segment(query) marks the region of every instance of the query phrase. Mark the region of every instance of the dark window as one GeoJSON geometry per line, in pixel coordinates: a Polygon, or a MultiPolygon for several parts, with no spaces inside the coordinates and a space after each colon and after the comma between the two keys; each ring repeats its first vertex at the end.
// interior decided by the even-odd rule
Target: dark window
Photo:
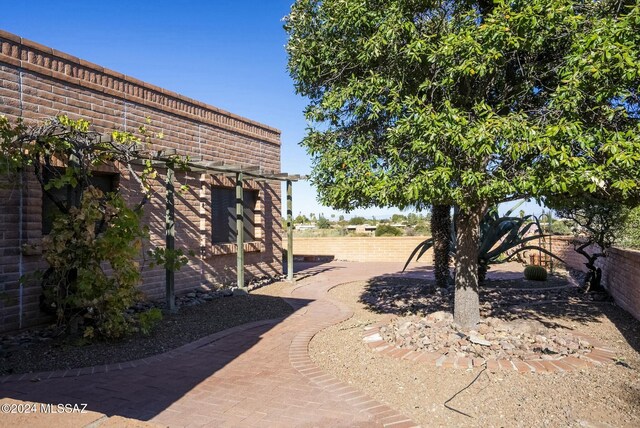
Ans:
{"type": "MultiPolygon", "coordinates": [[[[42,215],[42,234],[49,234],[52,228],[54,219],[60,214],[60,211],[54,202],[43,192],[42,215]]],[[[118,174],[103,173],[97,172],[89,178],[90,184],[99,189],[106,194],[117,190],[118,174]]],[[[67,205],[68,194],[71,190],[71,186],[67,185],[57,189],[52,187],[49,191],[56,199],[67,205]]]]}
{"type": "MultiPolygon", "coordinates": [[[[236,199],[235,188],[212,187],[212,243],[227,243],[236,242],[237,237],[236,220],[236,199]]],[[[243,194],[244,218],[244,242],[255,241],[255,213],[258,196],[258,191],[244,190],[243,194]]]]}

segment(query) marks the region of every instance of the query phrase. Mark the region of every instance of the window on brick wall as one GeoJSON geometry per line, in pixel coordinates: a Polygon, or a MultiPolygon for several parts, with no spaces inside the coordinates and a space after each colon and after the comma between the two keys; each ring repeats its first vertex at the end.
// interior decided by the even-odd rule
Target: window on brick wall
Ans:
{"type": "MultiPolygon", "coordinates": [[[[95,172],[89,179],[90,184],[105,193],[117,191],[119,175],[112,173],[95,172]]],[[[42,211],[42,233],[46,235],[50,233],[55,219],[60,213],[60,211],[54,202],[43,192],[42,211]]],[[[67,198],[72,190],[71,186],[67,185],[58,189],[54,188],[48,190],[56,200],[61,201],[66,205],[67,198]]],[[[64,168],[56,168],[57,171],[64,174],[64,168]]]]}
{"type": "MultiPolygon", "coordinates": [[[[236,217],[236,199],[235,188],[217,187],[212,187],[212,243],[235,243],[237,238],[236,217]]],[[[247,242],[255,241],[256,217],[256,209],[258,198],[258,191],[250,190],[244,190],[243,198],[244,212],[244,241],[247,242]]]]}

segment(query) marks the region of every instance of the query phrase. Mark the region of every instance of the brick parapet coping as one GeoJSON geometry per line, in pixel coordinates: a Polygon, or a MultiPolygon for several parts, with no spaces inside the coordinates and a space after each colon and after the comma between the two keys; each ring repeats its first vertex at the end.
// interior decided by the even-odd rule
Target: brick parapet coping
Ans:
{"type": "Polygon", "coordinates": [[[163,361],[176,358],[184,354],[198,349],[232,334],[237,333],[261,326],[271,325],[275,325],[283,321],[284,317],[275,319],[264,320],[248,323],[217,332],[164,353],[155,355],[140,359],[131,361],[80,368],[42,372],[36,372],[20,374],[15,374],[0,376],[0,384],[28,380],[36,381],[57,378],[76,377],[101,373],[105,373],[137,367],[141,367],[163,361]]]}
{"type": "Polygon", "coordinates": [[[130,102],[140,104],[166,112],[266,141],[280,146],[280,130],[234,114],[207,104],[103,67],[2,30],[0,30],[0,62],[67,83],[130,102]]]}
{"type": "Polygon", "coordinates": [[[365,328],[363,335],[363,341],[372,350],[392,358],[417,362],[444,368],[467,369],[485,367],[491,371],[504,370],[512,370],[521,373],[542,373],[567,372],[605,364],[615,360],[615,352],[608,348],[601,342],[587,335],[571,332],[575,336],[586,340],[593,346],[592,351],[577,358],[573,356],[567,356],[554,360],[545,360],[541,359],[529,360],[486,359],[482,358],[455,357],[436,352],[424,351],[417,351],[398,347],[384,340],[380,333],[380,328],[390,322],[394,317],[388,317],[386,320],[365,328]]]}

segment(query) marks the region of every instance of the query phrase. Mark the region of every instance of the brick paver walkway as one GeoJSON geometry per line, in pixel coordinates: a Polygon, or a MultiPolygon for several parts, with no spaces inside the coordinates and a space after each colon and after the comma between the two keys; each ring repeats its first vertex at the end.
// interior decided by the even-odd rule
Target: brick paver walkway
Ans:
{"type": "MultiPolygon", "coordinates": [[[[222,332],[157,358],[92,370],[62,372],[0,378],[0,397],[42,403],[88,403],[88,410],[111,416],[130,418],[170,426],[333,426],[378,426],[405,427],[414,425],[410,420],[387,406],[338,381],[329,373],[322,372],[308,359],[308,342],[315,333],[350,316],[348,308],[327,299],[326,291],[337,284],[400,271],[401,265],[396,263],[347,263],[333,262],[305,270],[299,274],[299,282],[289,290],[287,299],[298,311],[283,320],[261,321],[222,332]]],[[[36,420],[25,417],[12,419],[12,415],[0,415],[0,425],[31,424],[36,420]]],[[[68,426],[100,426],[100,420],[89,425],[77,415],[69,415],[68,426]]],[[[425,275],[419,269],[411,275],[425,275]]]]}

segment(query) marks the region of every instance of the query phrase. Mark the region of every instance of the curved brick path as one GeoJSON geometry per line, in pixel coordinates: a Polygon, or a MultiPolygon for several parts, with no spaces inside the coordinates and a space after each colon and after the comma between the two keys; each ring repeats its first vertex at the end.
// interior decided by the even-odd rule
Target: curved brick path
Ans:
{"type": "MultiPolygon", "coordinates": [[[[104,367],[0,378],[0,398],[42,403],[88,403],[88,410],[113,417],[87,421],[87,415],[65,415],[65,425],[95,427],[120,416],[170,426],[378,426],[402,427],[415,426],[409,419],[320,370],[308,359],[308,343],[315,333],[350,316],[348,308],[327,299],[325,291],[338,284],[399,271],[401,266],[396,263],[356,264],[334,262],[305,270],[296,285],[288,290],[287,300],[297,311],[283,320],[260,321],[224,331],[158,357],[104,367]]],[[[41,415],[0,415],[0,425],[13,426],[17,424],[46,426],[41,415]]]]}

